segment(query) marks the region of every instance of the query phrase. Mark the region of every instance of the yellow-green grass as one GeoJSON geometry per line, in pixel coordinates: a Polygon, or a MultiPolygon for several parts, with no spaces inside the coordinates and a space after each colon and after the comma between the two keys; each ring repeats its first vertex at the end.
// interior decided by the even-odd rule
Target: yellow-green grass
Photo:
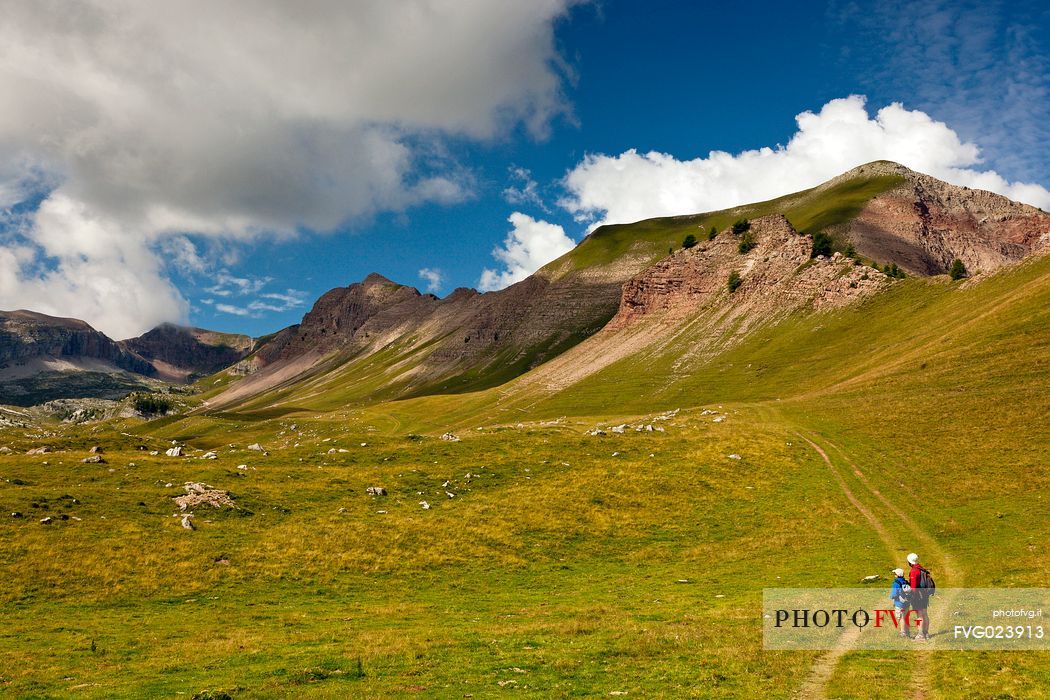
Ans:
{"type": "Polygon", "coordinates": [[[669,248],[678,249],[687,235],[692,234],[702,241],[711,226],[723,231],[740,219],[752,219],[776,213],[783,213],[797,230],[810,235],[827,231],[854,218],[872,198],[903,183],[904,177],[897,175],[879,175],[851,179],[826,188],[815,188],[775,199],[724,210],[694,215],[654,218],[633,223],[601,226],[572,251],[549,265],[548,269],[555,270],[563,268],[578,269],[610,264],[629,256],[640,256],[655,261],[665,256],[669,248]]]}
{"type": "MultiPolygon", "coordinates": [[[[679,351],[628,359],[556,395],[516,392],[514,383],[484,392],[342,407],[321,392],[279,408],[100,426],[45,426],[54,436],[5,428],[0,440],[20,452],[44,442],[64,450],[47,456],[0,455],[0,508],[31,517],[0,520],[0,688],[18,697],[171,695],[223,688],[238,697],[389,695],[417,690],[436,697],[524,692],[545,698],[627,691],[631,696],[790,697],[803,685],[818,654],[761,651],[761,589],[768,586],[848,586],[900,563],[909,550],[921,551],[943,586],[1044,586],[1049,573],[1047,510],[1050,398],[1050,259],[1043,258],[976,283],[909,279],[854,309],[788,319],[709,361],[683,362],[679,351]],[[181,530],[171,496],[189,479],[230,490],[252,515],[197,512],[198,531],[181,530]],[[583,430],[685,407],[658,432],[588,436],[583,430]],[[217,460],[155,456],[133,449],[139,442],[162,451],[173,437],[221,454],[217,460]],[[893,538],[888,548],[838,483],[835,473],[893,538]],[[96,442],[107,447],[105,466],[79,462],[96,442]],[[42,526],[37,519],[62,511],[83,519],[42,526]],[[824,447],[834,466],[826,465],[802,436],[824,447]],[[452,443],[435,437],[452,426],[463,439],[452,443]],[[369,484],[389,489],[384,499],[364,495],[369,484]],[[698,408],[711,407],[728,416],[718,424],[698,408]],[[259,441],[270,455],[244,449],[259,441]]],[[[832,698],[898,694],[921,682],[927,697],[1045,697],[1050,675],[1045,653],[847,653],[831,672],[826,690],[832,698]]]]}
{"type": "MultiPolygon", "coordinates": [[[[175,694],[220,687],[250,698],[305,692],[320,695],[388,694],[421,685],[433,694],[498,692],[506,679],[540,696],[606,694],[614,690],[703,697],[784,696],[803,678],[813,654],[762,653],[755,617],[764,585],[804,585],[831,547],[865,551],[875,545],[839,495],[827,489],[824,466],[783,427],[741,414],[718,426],[689,415],[666,423],[668,432],[596,437],[581,435],[580,426],[473,431],[458,442],[379,435],[357,421],[299,423],[301,447],[282,447],[287,420],[250,434],[271,450],[269,457],[245,450],[242,439],[217,460],[152,456],[131,449],[135,439],[105,430],[86,439],[72,431],[51,441],[74,449],[36,457],[1,457],[0,504],[31,517],[2,523],[4,629],[0,638],[2,688],[18,695],[175,694]],[[198,531],[182,530],[170,499],[188,479],[230,489],[250,515],[197,512],[198,531]],[[89,442],[106,444],[108,465],[80,464],[89,442]],[[36,519],[62,512],[82,518],[43,526],[36,519]],[[384,485],[390,494],[377,500],[364,494],[367,485],[384,485]],[[366,676],[353,674],[359,656],[366,676]]],[[[839,584],[855,583],[872,565],[857,558],[834,574],[839,584]]],[[[3,437],[21,448],[34,442],[3,437]]]]}

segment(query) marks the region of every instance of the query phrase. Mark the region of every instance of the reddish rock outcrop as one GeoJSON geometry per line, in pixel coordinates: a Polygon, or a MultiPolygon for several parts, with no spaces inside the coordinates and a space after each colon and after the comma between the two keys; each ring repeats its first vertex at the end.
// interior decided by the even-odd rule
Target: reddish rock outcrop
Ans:
{"type": "Polygon", "coordinates": [[[727,303],[730,307],[724,316],[728,319],[746,315],[756,318],[767,318],[805,307],[819,309],[841,306],[881,288],[889,281],[884,274],[840,256],[810,260],[812,239],[797,232],[783,215],[777,214],[753,220],[749,231],[757,245],[744,255],[739,252],[740,238],[725,230],[712,241],[677,252],[631,279],[624,285],[619,311],[606,328],[613,331],[626,327],[648,315],[659,314],[680,319],[712,303],[727,303]],[[727,282],[733,271],[743,280],[736,292],[729,292],[727,282]]]}
{"type": "Polygon", "coordinates": [[[893,163],[878,162],[865,165],[830,181],[829,185],[851,178],[888,174],[902,175],[903,181],[899,186],[874,197],[846,228],[846,234],[861,255],[883,262],[895,262],[910,273],[920,275],[945,274],[955,258],[961,259],[971,273],[988,272],[1018,261],[1050,244],[1050,214],[991,192],[952,185],[893,163]]]}

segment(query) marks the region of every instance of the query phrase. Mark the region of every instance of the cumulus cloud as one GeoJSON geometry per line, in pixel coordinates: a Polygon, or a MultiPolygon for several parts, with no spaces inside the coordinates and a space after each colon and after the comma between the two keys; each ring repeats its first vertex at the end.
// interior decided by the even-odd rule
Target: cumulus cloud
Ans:
{"type": "Polygon", "coordinates": [[[493,250],[493,255],[503,266],[502,270],[485,269],[480,277],[479,286],[480,291],[491,291],[501,289],[524,279],[544,265],[569,251],[575,246],[575,242],[567,235],[561,226],[533,218],[519,212],[514,212],[507,220],[514,226],[505,239],[502,247],[498,247],[493,250]]]}
{"type": "Polygon", "coordinates": [[[425,288],[427,292],[436,293],[440,290],[445,280],[445,276],[442,270],[435,268],[423,268],[418,271],[419,276],[426,284],[425,288]]]}
{"type": "Polygon", "coordinates": [[[615,156],[589,154],[564,178],[568,194],[560,203],[580,220],[595,223],[626,223],[652,217],[704,212],[777,197],[814,186],[863,163],[884,158],[953,183],[992,191],[1050,210],[1050,192],[1038,184],[1008,182],[994,171],[979,171],[980,153],[976,144],[963,142],[951,128],[920,111],[907,110],[898,102],[880,109],[873,119],[867,112],[863,95],[829,101],[816,113],[805,111],[796,117],[798,128],[786,146],[769,147],[733,154],[715,151],[704,158],[681,160],[669,154],[656,152],[640,153],[633,149],[615,156]]]}
{"type": "Polygon", "coordinates": [[[428,202],[453,202],[468,196],[470,173],[444,155],[443,138],[490,139],[520,124],[543,137],[552,119],[569,111],[561,91],[564,74],[554,43],[553,26],[574,0],[484,2],[432,0],[285,3],[277,0],[218,3],[199,0],[158,5],[127,0],[75,0],[67,4],[16,0],[5,5],[0,31],[0,164],[0,207],[47,195],[27,227],[3,234],[3,306],[27,306],[79,316],[116,335],[138,332],[162,320],[182,320],[188,310],[159,255],[191,272],[207,267],[186,244],[167,241],[186,234],[244,241],[257,236],[331,230],[350,220],[428,202]],[[59,231],[47,219],[59,209],[65,225],[59,231]],[[115,304],[111,287],[135,301],[115,304]]]}

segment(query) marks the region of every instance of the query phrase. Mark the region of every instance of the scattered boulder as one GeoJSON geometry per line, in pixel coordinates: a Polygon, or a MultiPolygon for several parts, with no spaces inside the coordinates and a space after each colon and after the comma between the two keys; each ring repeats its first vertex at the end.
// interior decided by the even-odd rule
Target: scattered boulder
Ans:
{"type": "Polygon", "coordinates": [[[616,426],[610,428],[611,432],[616,433],[624,433],[626,429],[630,427],[628,424],[624,424],[616,426]]]}
{"type": "Polygon", "coordinates": [[[103,452],[103,448],[100,446],[95,445],[97,446],[92,446],[89,451],[89,453],[94,454],[100,454],[103,452]]]}
{"type": "Polygon", "coordinates": [[[213,451],[209,451],[202,455],[200,459],[209,460],[213,460],[218,458],[217,453],[213,451]]]}
{"type": "Polygon", "coordinates": [[[447,432],[442,434],[440,439],[446,441],[456,442],[460,441],[460,438],[451,432],[447,432]]]}
{"type": "Polygon", "coordinates": [[[22,518],[24,517],[22,513],[17,511],[11,513],[11,517],[14,518],[22,518]]]}
{"type": "Polygon", "coordinates": [[[740,460],[743,458],[738,454],[733,454],[728,455],[729,460],[730,459],[736,460],[740,460]]]}
{"type": "Polygon", "coordinates": [[[39,522],[43,525],[48,525],[52,523],[53,521],[51,517],[43,517],[39,522]]]}
{"type": "Polygon", "coordinates": [[[191,531],[197,529],[192,520],[194,518],[193,514],[183,514],[181,520],[181,525],[184,529],[191,530],[191,531]]]}
{"type": "Polygon", "coordinates": [[[877,581],[882,577],[877,574],[873,575],[866,576],[860,581],[863,583],[872,583],[877,581]]]}
{"type": "Polygon", "coordinates": [[[719,415],[713,419],[713,422],[718,423],[724,422],[725,420],[725,416],[723,415],[719,415]]]}
{"type": "Polygon", "coordinates": [[[182,456],[183,452],[183,448],[180,446],[176,446],[170,448],[165,451],[165,454],[170,457],[178,457],[182,456]]]}
{"type": "Polygon", "coordinates": [[[431,508],[430,504],[427,501],[423,500],[425,501],[420,501],[419,504],[421,505],[422,509],[427,510],[431,508]]]}
{"type": "Polygon", "coordinates": [[[96,454],[83,459],[82,458],[82,463],[89,464],[95,463],[96,464],[103,464],[107,463],[105,459],[101,456],[96,454]]]}
{"type": "Polygon", "coordinates": [[[2,446],[1,448],[0,446],[0,454],[10,454],[14,451],[10,448],[6,446],[2,446]]]}
{"type": "Polygon", "coordinates": [[[185,495],[174,497],[174,501],[179,507],[183,511],[201,506],[210,506],[218,509],[225,508],[238,508],[227,491],[220,490],[201,482],[186,482],[184,485],[185,495]]]}
{"type": "Polygon", "coordinates": [[[602,430],[598,428],[596,428],[587,432],[588,435],[595,436],[605,436],[607,435],[606,431],[602,430]]]}
{"type": "Polygon", "coordinates": [[[255,443],[250,445],[246,448],[249,450],[262,452],[265,451],[263,447],[258,443],[255,443]]]}
{"type": "Polygon", "coordinates": [[[37,455],[51,453],[52,449],[48,446],[42,446],[30,449],[25,453],[28,455],[37,455]]]}
{"type": "Polygon", "coordinates": [[[385,488],[376,486],[370,486],[366,488],[366,494],[373,496],[386,496],[387,492],[385,488]]]}

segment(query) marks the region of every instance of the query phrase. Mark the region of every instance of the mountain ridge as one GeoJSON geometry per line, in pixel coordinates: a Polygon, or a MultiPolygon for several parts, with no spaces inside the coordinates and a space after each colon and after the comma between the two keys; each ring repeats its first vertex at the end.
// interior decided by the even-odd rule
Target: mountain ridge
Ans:
{"type": "Polygon", "coordinates": [[[0,403],[30,405],[60,398],[120,398],[135,390],[156,390],[156,381],[183,383],[228,367],[250,351],[255,342],[249,337],[163,323],[139,337],[116,341],[84,321],[22,310],[0,311],[0,403]]]}
{"type": "MultiPolygon", "coordinates": [[[[700,272],[687,264],[710,246],[732,252],[734,234],[727,229],[739,218],[757,221],[756,235],[770,227],[779,229],[783,244],[792,241],[790,258],[799,266],[816,233],[827,235],[835,252],[850,251],[868,263],[896,266],[918,276],[942,274],[958,258],[976,276],[1014,263],[1050,245],[1050,214],[990,192],[952,185],[886,160],[860,165],[816,187],[772,200],[715,211],[597,227],[573,249],[516,284],[492,293],[461,287],[442,298],[393,281],[378,273],[321,295],[300,322],[258,339],[166,324],[135,338],[114,342],[78,319],[60,319],[28,311],[6,312],[7,323],[53,324],[55,333],[82,334],[86,357],[114,363],[114,369],[182,384],[219,371],[231,376],[206,394],[208,410],[291,401],[298,394],[331,392],[351,402],[473,391],[499,385],[558,357],[604,330],[624,330],[626,321],[642,307],[662,306],[688,308],[725,281],[685,279],[700,272]],[[693,251],[681,251],[681,240],[690,234],[701,242],[693,251]],[[720,232],[712,242],[706,240],[711,230],[720,232]],[[629,290],[648,299],[632,299],[629,290]],[[655,273],[665,274],[657,285],[655,273]]],[[[10,351],[53,357],[78,357],[77,347],[10,351]]],[[[849,277],[854,285],[884,276],[871,270],[864,279],[849,277]]],[[[755,283],[744,269],[743,300],[755,283]]],[[[728,274],[724,262],[716,264],[718,278],[728,274]]],[[[769,265],[751,258],[747,265],[769,265]]],[[[627,346],[609,350],[620,355],[627,346]]]]}
{"type": "Polygon", "coordinates": [[[812,234],[825,233],[839,252],[852,248],[868,262],[895,266],[919,276],[942,274],[958,257],[973,274],[989,272],[1021,260],[1050,243],[1050,214],[986,191],[951,185],[888,161],[877,161],[854,168],[814,188],[769,201],[701,214],[667,217],[599,227],[570,252],[505,290],[480,294],[472,290],[457,290],[442,300],[373,273],[361,282],[325,293],[293,332],[285,329],[283,343],[262,348],[258,373],[209,398],[209,408],[223,408],[247,401],[249,405],[262,406],[251,397],[270,393],[273,400],[285,401],[295,395],[294,384],[303,380],[314,394],[355,384],[358,388],[341,392],[350,401],[469,391],[498,385],[549,361],[597,333],[622,312],[622,288],[664,261],[675,257],[685,234],[704,240],[712,226],[722,237],[735,219],[780,215],[797,236],[812,243],[812,234]],[[386,289],[385,304],[368,306],[379,288],[386,289]]]}

